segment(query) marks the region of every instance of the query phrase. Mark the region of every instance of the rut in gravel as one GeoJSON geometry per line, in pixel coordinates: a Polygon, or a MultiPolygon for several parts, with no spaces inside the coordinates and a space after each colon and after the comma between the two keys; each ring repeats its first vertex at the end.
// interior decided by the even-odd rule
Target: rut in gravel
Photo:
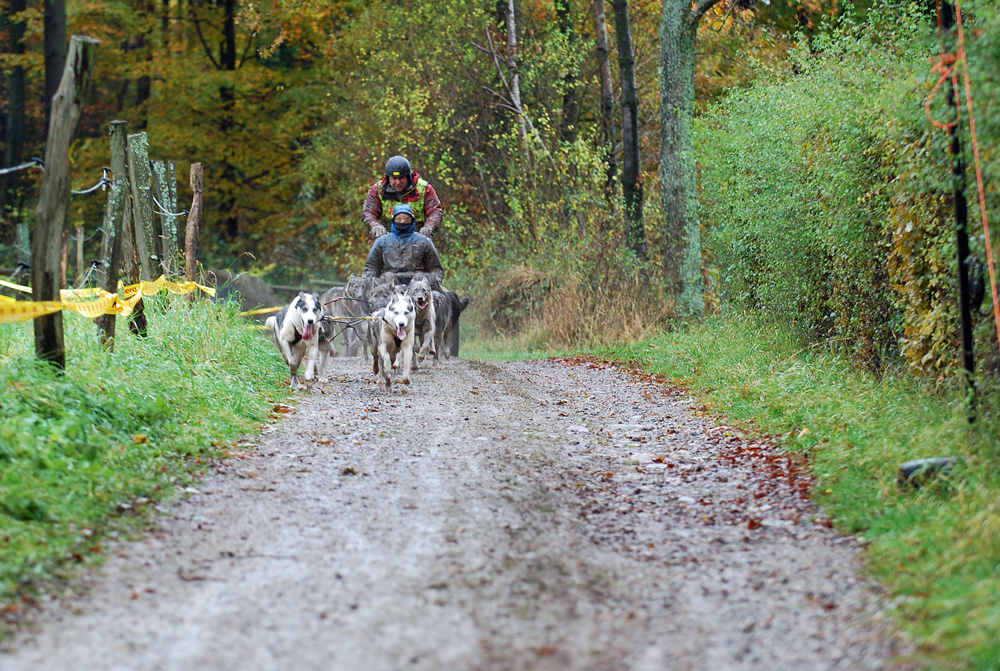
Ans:
{"type": "Polygon", "coordinates": [[[362,359],[335,359],[330,381],[305,392],[287,417],[241,445],[242,456],[221,463],[188,498],[171,505],[145,540],[121,544],[83,595],[47,601],[36,627],[0,655],[0,669],[114,669],[573,670],[898,669],[899,642],[888,629],[885,606],[877,590],[860,578],[855,540],[837,536],[804,497],[811,485],[803,465],[700,415],[692,400],[652,379],[581,359],[493,364],[454,360],[419,370],[409,388],[380,389],[362,359]]]}

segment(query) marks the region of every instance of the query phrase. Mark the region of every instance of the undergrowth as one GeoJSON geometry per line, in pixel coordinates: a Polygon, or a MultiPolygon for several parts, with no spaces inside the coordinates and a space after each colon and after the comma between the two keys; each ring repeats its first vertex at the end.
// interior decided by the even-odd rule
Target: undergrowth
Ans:
{"type": "Polygon", "coordinates": [[[713,411],[757,434],[768,434],[788,449],[809,454],[816,479],[814,498],[831,514],[840,530],[860,535],[868,543],[868,569],[887,587],[896,605],[897,618],[919,643],[917,658],[934,669],[1000,669],[1000,541],[1000,502],[995,494],[1000,483],[997,458],[1000,414],[995,406],[996,392],[984,394],[976,429],[969,428],[962,393],[923,385],[903,370],[888,369],[878,378],[823,347],[805,345],[791,329],[745,315],[728,314],[635,343],[603,348],[598,353],[663,375],[697,395],[713,411]],[[944,455],[961,457],[961,462],[948,480],[918,490],[899,487],[897,469],[907,460],[944,455]]]}
{"type": "Polygon", "coordinates": [[[113,353],[98,346],[94,323],[72,312],[64,315],[67,367],[64,375],[34,358],[32,322],[0,325],[0,405],[5,419],[0,426],[0,603],[8,603],[7,613],[17,615],[18,601],[31,601],[52,575],[60,575],[74,564],[101,557],[102,537],[112,519],[131,516],[200,474],[211,459],[227,453],[237,438],[263,424],[282,389],[283,374],[273,348],[237,314],[237,308],[165,297],[148,303],[149,337],[138,340],[120,323],[113,353]]]}

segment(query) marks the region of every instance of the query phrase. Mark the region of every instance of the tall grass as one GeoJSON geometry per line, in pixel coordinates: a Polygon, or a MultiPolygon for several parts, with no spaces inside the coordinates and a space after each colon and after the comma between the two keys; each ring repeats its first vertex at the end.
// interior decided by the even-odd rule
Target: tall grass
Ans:
{"type": "Polygon", "coordinates": [[[843,531],[862,535],[869,543],[868,566],[897,600],[899,621],[919,640],[919,658],[933,669],[1000,669],[1000,514],[998,454],[999,409],[984,404],[976,428],[970,429],[960,388],[936,391],[915,381],[906,371],[889,369],[879,378],[821,347],[804,345],[790,328],[753,316],[730,314],[631,344],[605,348],[601,353],[663,375],[689,388],[714,411],[758,434],[768,434],[789,449],[809,453],[817,480],[814,495],[843,531]],[[962,462],[947,482],[915,490],[897,485],[898,466],[906,460],[943,455],[961,456],[962,462]]]}
{"type": "Polygon", "coordinates": [[[185,483],[230,446],[235,439],[264,423],[274,397],[284,395],[280,360],[258,332],[249,330],[235,307],[196,303],[170,296],[146,303],[150,336],[136,339],[121,322],[113,354],[98,345],[94,323],[71,312],[64,315],[68,370],[62,375],[34,357],[32,322],[0,325],[0,405],[5,419],[0,424],[0,601],[31,597],[38,584],[68,564],[101,556],[101,533],[111,518],[168,494],[177,483],[185,483]]]}

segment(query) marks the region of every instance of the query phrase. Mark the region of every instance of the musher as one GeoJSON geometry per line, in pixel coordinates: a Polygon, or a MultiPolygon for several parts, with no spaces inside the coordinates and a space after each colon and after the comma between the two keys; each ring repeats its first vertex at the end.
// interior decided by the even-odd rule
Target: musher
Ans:
{"type": "Polygon", "coordinates": [[[363,208],[363,220],[373,239],[377,239],[387,234],[386,226],[392,219],[392,205],[396,203],[408,204],[412,206],[415,218],[415,225],[423,236],[432,237],[441,225],[443,214],[441,203],[433,187],[417,173],[412,171],[409,161],[400,154],[390,158],[386,163],[384,177],[370,187],[363,208]]]}
{"type": "Polygon", "coordinates": [[[439,289],[443,278],[443,268],[432,239],[415,231],[415,220],[414,211],[409,203],[401,203],[394,206],[391,216],[391,233],[377,237],[367,258],[362,277],[378,277],[387,272],[392,272],[400,283],[408,283],[417,272],[424,272],[432,277],[432,285],[439,289]]]}

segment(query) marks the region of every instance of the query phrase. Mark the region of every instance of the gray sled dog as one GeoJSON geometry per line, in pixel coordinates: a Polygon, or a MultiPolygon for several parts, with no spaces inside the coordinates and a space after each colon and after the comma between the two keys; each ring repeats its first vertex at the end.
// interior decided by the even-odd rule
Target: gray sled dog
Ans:
{"type": "Polygon", "coordinates": [[[436,319],[435,338],[435,360],[440,362],[441,354],[450,359],[452,348],[452,333],[459,320],[461,313],[469,304],[470,300],[468,296],[459,298],[456,292],[452,291],[441,292],[433,291],[433,299],[436,319]]]}
{"type": "Polygon", "coordinates": [[[415,276],[410,282],[406,290],[407,295],[413,299],[415,310],[415,336],[419,337],[421,344],[417,358],[418,364],[423,362],[428,353],[435,353],[435,331],[436,327],[435,310],[432,294],[431,283],[427,275],[422,273],[415,276]]]}
{"type": "Polygon", "coordinates": [[[288,305],[275,315],[267,318],[264,324],[269,327],[273,341],[277,344],[285,361],[289,366],[291,386],[296,389],[301,388],[297,375],[299,367],[308,349],[314,346],[318,327],[323,315],[323,311],[317,295],[300,292],[288,305]]]}
{"type": "Polygon", "coordinates": [[[391,295],[387,306],[378,310],[369,324],[368,340],[373,356],[373,373],[380,374],[387,391],[391,389],[393,367],[399,354],[402,353],[402,375],[400,381],[404,384],[409,384],[413,356],[415,312],[415,307],[412,298],[407,295],[403,287],[398,287],[391,295]]]}

